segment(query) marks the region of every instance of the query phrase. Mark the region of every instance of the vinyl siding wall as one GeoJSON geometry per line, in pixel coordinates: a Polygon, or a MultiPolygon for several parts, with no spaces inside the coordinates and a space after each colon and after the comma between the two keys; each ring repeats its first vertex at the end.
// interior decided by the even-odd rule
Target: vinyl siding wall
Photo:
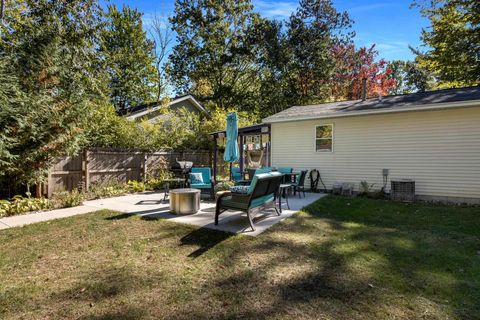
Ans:
{"type": "MultiPolygon", "coordinates": [[[[416,194],[456,201],[470,199],[480,203],[480,107],[414,112],[393,113],[389,114],[277,123],[272,123],[272,166],[293,166],[295,170],[315,168],[319,170],[327,188],[331,189],[333,182],[352,182],[358,191],[360,181],[365,180],[379,189],[382,185],[382,169],[389,169],[388,192],[391,179],[412,179],[416,181],[416,194]],[[334,124],[334,135],[333,152],[315,152],[315,125],[334,124]]],[[[305,185],[310,185],[308,180],[305,185]]]]}

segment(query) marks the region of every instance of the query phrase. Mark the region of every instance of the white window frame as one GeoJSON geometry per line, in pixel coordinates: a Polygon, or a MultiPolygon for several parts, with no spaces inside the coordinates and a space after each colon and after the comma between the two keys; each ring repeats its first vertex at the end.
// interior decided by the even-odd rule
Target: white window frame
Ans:
{"type": "Polygon", "coordinates": [[[333,153],[334,151],[334,135],[335,137],[334,128],[334,124],[332,123],[327,123],[325,124],[320,124],[315,126],[314,131],[314,151],[317,153],[333,153]],[[331,129],[332,135],[331,139],[332,141],[332,145],[331,150],[321,149],[323,150],[317,150],[316,141],[322,139],[327,139],[325,138],[317,138],[317,132],[316,132],[318,127],[322,127],[325,126],[331,126],[332,130],[331,129]]]}

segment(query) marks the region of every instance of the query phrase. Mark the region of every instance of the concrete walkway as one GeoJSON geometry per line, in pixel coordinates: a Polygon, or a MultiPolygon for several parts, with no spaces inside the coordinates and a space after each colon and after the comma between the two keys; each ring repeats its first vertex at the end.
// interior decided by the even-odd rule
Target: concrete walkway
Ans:
{"type": "Polygon", "coordinates": [[[214,225],[215,202],[202,199],[200,211],[194,215],[178,216],[169,213],[169,206],[168,201],[163,203],[163,192],[146,192],[118,197],[87,201],[81,206],[70,208],[66,208],[30,214],[8,217],[0,219],[0,229],[3,229],[72,216],[105,209],[113,210],[134,215],[141,215],[145,220],[168,219],[175,222],[195,225],[212,229],[235,233],[242,233],[253,236],[259,234],[284,219],[291,216],[305,206],[321,198],[325,194],[307,193],[305,198],[299,198],[292,195],[289,197],[290,209],[288,211],[284,205],[281,216],[277,216],[274,210],[270,210],[255,217],[256,232],[252,232],[250,228],[245,214],[227,211],[220,216],[218,226],[214,225]]]}

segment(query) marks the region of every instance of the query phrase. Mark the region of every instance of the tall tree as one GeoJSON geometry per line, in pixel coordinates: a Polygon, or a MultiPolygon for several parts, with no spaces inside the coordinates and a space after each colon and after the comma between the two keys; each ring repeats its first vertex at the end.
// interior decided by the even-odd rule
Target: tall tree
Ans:
{"type": "Polygon", "coordinates": [[[420,64],[428,70],[435,73],[440,81],[449,86],[475,85],[480,83],[480,1],[476,0],[416,0],[413,5],[420,8],[422,15],[430,20],[431,26],[427,29],[423,29],[421,38],[428,49],[418,57],[420,64]]]}
{"type": "Polygon", "coordinates": [[[335,64],[332,54],[332,46],[345,45],[349,43],[353,34],[347,31],[353,23],[346,12],[337,12],[331,0],[301,0],[298,10],[291,16],[287,26],[288,30],[287,40],[291,53],[288,74],[292,91],[297,97],[298,103],[307,103],[325,100],[328,96],[329,81],[335,69],[335,64]]]}
{"type": "Polygon", "coordinates": [[[409,61],[395,60],[389,62],[387,66],[391,71],[390,78],[394,79],[397,85],[389,90],[390,94],[404,94],[427,91],[434,88],[436,84],[435,79],[432,74],[423,68],[415,61],[409,61]]]}
{"type": "Polygon", "coordinates": [[[0,72],[8,83],[9,91],[4,96],[0,105],[0,125],[3,134],[9,138],[1,147],[0,171],[20,177],[27,185],[36,184],[42,181],[56,157],[77,152],[85,142],[85,137],[82,133],[89,109],[102,95],[101,85],[98,80],[99,75],[96,66],[96,37],[100,23],[99,16],[99,8],[94,0],[27,0],[16,2],[21,4],[20,11],[7,10],[5,18],[9,27],[2,35],[0,46],[0,54],[3,60],[0,72]]]}
{"type": "Polygon", "coordinates": [[[156,81],[156,72],[154,63],[155,59],[154,50],[154,43],[148,39],[146,33],[142,27],[142,14],[137,10],[124,5],[121,12],[114,5],[110,5],[108,9],[106,25],[101,34],[101,42],[100,51],[104,58],[105,69],[108,75],[110,94],[111,100],[119,112],[125,112],[130,108],[135,106],[155,99],[156,95],[155,85],[156,81]]]}
{"type": "Polygon", "coordinates": [[[247,99],[255,90],[256,68],[248,39],[248,30],[258,16],[252,12],[253,7],[250,0],[223,1],[219,0],[178,0],[175,4],[175,11],[171,21],[177,36],[177,42],[170,57],[171,63],[170,73],[172,81],[181,92],[193,92],[203,101],[211,101],[224,106],[237,106],[243,108],[248,108],[251,102],[247,99]]]}
{"type": "Polygon", "coordinates": [[[387,67],[387,63],[384,59],[376,60],[378,53],[373,45],[369,48],[363,47],[356,49],[353,43],[345,46],[341,45],[334,46],[332,49],[335,66],[335,72],[332,78],[331,91],[333,100],[348,99],[360,99],[362,91],[362,80],[366,78],[366,93],[367,97],[383,96],[388,95],[390,90],[396,86],[396,80],[391,76],[392,70],[387,67]]]}
{"type": "Polygon", "coordinates": [[[260,84],[258,99],[259,103],[259,111],[264,115],[269,115],[273,113],[279,112],[295,103],[296,96],[290,90],[288,74],[291,52],[288,45],[287,36],[284,30],[284,23],[280,21],[261,19],[255,26],[250,34],[251,39],[250,42],[255,44],[255,52],[257,56],[255,60],[257,65],[259,66],[260,84]]]}

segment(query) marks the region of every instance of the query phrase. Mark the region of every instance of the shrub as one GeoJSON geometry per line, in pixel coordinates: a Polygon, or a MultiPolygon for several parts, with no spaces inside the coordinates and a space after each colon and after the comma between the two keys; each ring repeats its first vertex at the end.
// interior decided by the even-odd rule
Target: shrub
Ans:
{"type": "Polygon", "coordinates": [[[49,199],[43,198],[32,198],[27,192],[27,197],[25,197],[18,195],[14,197],[11,201],[3,200],[0,203],[0,216],[9,216],[32,211],[37,211],[49,209],[53,207],[52,203],[49,199]]]}
{"type": "Polygon", "coordinates": [[[368,198],[377,199],[383,199],[385,196],[383,189],[383,187],[381,190],[377,190],[373,189],[375,185],[376,184],[370,184],[366,181],[364,180],[360,182],[360,196],[363,196],[368,198]]]}
{"type": "Polygon", "coordinates": [[[161,170],[156,171],[153,177],[149,177],[147,180],[146,184],[146,188],[150,190],[158,190],[163,188],[164,182],[165,179],[169,179],[174,177],[174,175],[171,171],[163,169],[159,169],[161,170]]]}
{"type": "Polygon", "coordinates": [[[361,195],[367,195],[372,192],[372,190],[375,185],[373,182],[373,184],[369,184],[366,180],[364,180],[360,182],[360,187],[361,195]]]}
{"type": "Polygon", "coordinates": [[[0,200],[0,217],[6,216],[8,211],[10,207],[10,201],[6,200],[0,200]]]}
{"type": "Polygon", "coordinates": [[[131,192],[141,192],[145,191],[145,183],[141,181],[131,180],[127,182],[128,187],[128,191],[131,192]]]}
{"type": "Polygon", "coordinates": [[[56,192],[53,196],[53,201],[55,205],[55,207],[59,208],[66,207],[73,207],[78,206],[82,204],[85,198],[85,194],[81,191],[77,189],[72,190],[71,192],[65,191],[56,192]]]}
{"type": "Polygon", "coordinates": [[[223,181],[218,183],[217,183],[214,188],[215,192],[222,191],[226,191],[230,190],[230,187],[234,186],[234,182],[232,181],[223,181]]]}
{"type": "Polygon", "coordinates": [[[90,189],[87,196],[88,199],[94,199],[110,197],[116,196],[124,194],[128,191],[128,186],[125,184],[113,179],[108,179],[110,180],[105,180],[94,183],[90,186],[90,189]]]}

